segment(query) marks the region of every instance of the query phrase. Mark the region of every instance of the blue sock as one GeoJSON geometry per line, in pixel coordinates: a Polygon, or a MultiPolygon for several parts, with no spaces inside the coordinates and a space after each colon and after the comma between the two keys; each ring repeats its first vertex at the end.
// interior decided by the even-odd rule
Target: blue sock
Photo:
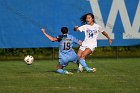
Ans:
{"type": "Polygon", "coordinates": [[[90,68],[88,67],[84,59],[81,58],[79,61],[80,65],[81,64],[88,72],[90,68]]]}
{"type": "Polygon", "coordinates": [[[66,72],[62,69],[57,69],[56,72],[62,74],[64,74],[66,72]]]}

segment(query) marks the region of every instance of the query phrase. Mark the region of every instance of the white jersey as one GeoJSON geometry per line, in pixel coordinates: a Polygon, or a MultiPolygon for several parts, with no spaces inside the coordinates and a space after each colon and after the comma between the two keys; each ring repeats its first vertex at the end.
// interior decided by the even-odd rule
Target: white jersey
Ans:
{"type": "Polygon", "coordinates": [[[85,34],[85,39],[82,44],[82,46],[86,46],[89,47],[87,46],[94,48],[92,47],[97,47],[97,40],[99,33],[104,31],[100,25],[94,23],[92,26],[87,24],[82,26],[78,27],[78,29],[80,32],[84,32],[85,34]]]}

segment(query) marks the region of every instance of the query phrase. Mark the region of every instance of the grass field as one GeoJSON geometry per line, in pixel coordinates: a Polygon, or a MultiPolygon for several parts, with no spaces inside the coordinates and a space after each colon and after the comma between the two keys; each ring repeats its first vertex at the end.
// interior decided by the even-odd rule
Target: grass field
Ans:
{"type": "Polygon", "coordinates": [[[96,67],[98,72],[94,73],[85,73],[87,72],[80,73],[76,73],[76,68],[77,68],[76,64],[74,64],[70,63],[66,69],[71,71],[75,73],[74,74],[70,76],[66,75],[62,75],[55,73],[55,69],[57,62],[57,60],[52,61],[50,60],[39,60],[35,61],[32,65],[27,65],[25,64],[21,61],[0,61],[0,93],[140,93],[140,58],[127,58],[115,59],[111,59],[107,58],[109,59],[97,59],[93,60],[91,59],[87,60],[88,65],[91,67],[96,67]]]}

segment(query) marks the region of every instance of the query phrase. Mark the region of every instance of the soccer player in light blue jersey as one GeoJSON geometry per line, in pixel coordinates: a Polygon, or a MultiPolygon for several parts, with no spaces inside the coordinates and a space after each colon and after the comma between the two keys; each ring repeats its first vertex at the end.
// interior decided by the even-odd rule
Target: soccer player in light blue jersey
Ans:
{"type": "MultiPolygon", "coordinates": [[[[55,41],[59,42],[59,64],[57,66],[57,70],[55,71],[61,74],[74,74],[71,72],[66,71],[68,70],[63,70],[63,68],[67,66],[69,62],[73,62],[76,63],[78,59],[78,57],[74,50],[73,51],[73,47],[72,49],[74,43],[78,44],[79,45],[83,44],[81,43],[83,42],[77,39],[73,36],[68,34],[68,28],[66,27],[62,27],[61,29],[62,35],[60,35],[55,38],[52,37],[46,33],[45,29],[41,29],[44,34],[50,41],[55,42],[55,41]]],[[[87,70],[88,71],[92,70],[90,69],[92,68],[87,67],[86,63],[83,63],[85,67],[87,70]]]]}

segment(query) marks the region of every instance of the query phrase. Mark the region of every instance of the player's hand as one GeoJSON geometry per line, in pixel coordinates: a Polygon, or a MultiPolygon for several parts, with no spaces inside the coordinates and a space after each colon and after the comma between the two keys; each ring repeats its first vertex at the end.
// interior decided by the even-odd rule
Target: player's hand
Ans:
{"type": "Polygon", "coordinates": [[[75,26],[74,29],[74,31],[78,31],[78,26],[75,26]]]}
{"type": "Polygon", "coordinates": [[[82,41],[80,40],[78,41],[80,46],[82,45],[82,41]]]}
{"type": "Polygon", "coordinates": [[[46,33],[46,30],[43,28],[40,30],[44,33],[46,33]]]}
{"type": "Polygon", "coordinates": [[[110,39],[108,39],[109,44],[111,45],[112,44],[112,40],[110,39]]]}

